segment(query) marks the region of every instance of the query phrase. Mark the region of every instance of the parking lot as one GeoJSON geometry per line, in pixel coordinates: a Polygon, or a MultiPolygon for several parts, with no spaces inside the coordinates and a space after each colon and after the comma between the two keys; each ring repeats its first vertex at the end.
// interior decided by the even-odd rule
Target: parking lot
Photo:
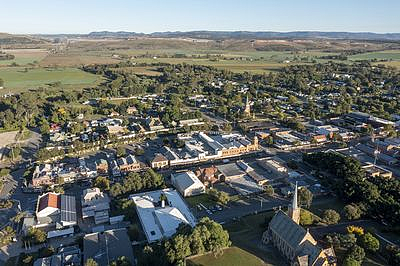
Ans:
{"type": "Polygon", "coordinates": [[[237,200],[229,202],[225,207],[219,204],[221,207],[220,209],[216,207],[216,203],[211,205],[201,204],[204,206],[193,206],[191,209],[192,213],[199,219],[207,216],[219,223],[225,223],[236,219],[240,217],[259,212],[269,211],[275,208],[286,207],[291,201],[281,198],[271,197],[264,195],[257,195],[247,198],[241,198],[237,200]]]}

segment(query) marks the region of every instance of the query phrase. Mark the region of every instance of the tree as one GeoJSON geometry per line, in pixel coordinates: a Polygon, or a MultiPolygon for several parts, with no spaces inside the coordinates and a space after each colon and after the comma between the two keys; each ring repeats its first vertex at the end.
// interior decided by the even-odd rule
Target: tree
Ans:
{"type": "Polygon", "coordinates": [[[349,204],[345,206],[343,210],[344,212],[345,217],[349,220],[353,220],[358,219],[361,217],[362,213],[361,209],[355,204],[349,204]]]}
{"type": "Polygon", "coordinates": [[[364,234],[364,228],[357,226],[349,225],[351,226],[347,226],[346,229],[349,234],[354,234],[358,236],[360,236],[364,234]]]}
{"type": "Polygon", "coordinates": [[[11,171],[10,170],[9,168],[2,168],[0,171],[0,177],[3,177],[9,175],[11,171]]]}
{"type": "Polygon", "coordinates": [[[30,240],[37,244],[43,243],[45,242],[47,238],[47,234],[43,231],[40,229],[32,227],[31,226],[28,230],[27,236],[26,236],[28,240],[30,240]]]}
{"type": "Polygon", "coordinates": [[[323,214],[323,218],[322,218],[325,223],[330,224],[337,224],[339,222],[340,218],[340,217],[339,213],[334,210],[330,209],[326,210],[325,210],[323,214]]]}
{"type": "Polygon", "coordinates": [[[191,255],[190,244],[189,240],[186,236],[177,234],[179,235],[174,236],[170,241],[165,242],[165,248],[166,256],[168,260],[171,264],[175,263],[178,264],[182,264],[185,258],[191,255]]]}
{"type": "Polygon", "coordinates": [[[309,225],[313,224],[313,218],[312,213],[306,210],[302,209],[300,211],[300,224],[304,226],[305,225],[309,225]]]}
{"type": "Polygon", "coordinates": [[[274,188],[270,185],[268,185],[264,187],[264,189],[267,195],[270,196],[274,195],[274,188]]]}
{"type": "Polygon", "coordinates": [[[346,255],[346,259],[349,259],[354,260],[360,263],[364,260],[365,256],[365,252],[364,249],[356,244],[354,244],[349,250],[347,254],[346,255]]]}
{"type": "Polygon", "coordinates": [[[220,203],[225,205],[226,204],[229,202],[230,198],[229,194],[225,193],[227,192],[217,190],[215,189],[210,189],[208,192],[211,197],[216,201],[220,203]]]}
{"type": "Polygon", "coordinates": [[[311,206],[313,195],[307,188],[303,187],[299,189],[298,193],[299,199],[299,203],[302,205],[306,206],[308,209],[311,206]]]}
{"type": "Polygon", "coordinates": [[[111,262],[110,266],[131,266],[132,264],[127,257],[123,256],[119,257],[116,261],[111,262]]]}
{"type": "Polygon", "coordinates": [[[106,190],[110,190],[110,182],[106,177],[100,176],[98,177],[97,177],[94,183],[94,186],[99,188],[99,189],[103,191],[106,190]]]}
{"type": "Polygon", "coordinates": [[[378,239],[374,237],[371,233],[368,232],[360,236],[360,243],[363,248],[368,251],[375,252],[379,250],[380,244],[378,239]]]}
{"type": "Polygon", "coordinates": [[[343,262],[343,266],[361,266],[361,263],[360,262],[353,259],[349,257],[346,257],[343,262]]]}
{"type": "Polygon", "coordinates": [[[124,146],[118,146],[116,150],[117,156],[118,157],[122,157],[126,156],[126,150],[124,146]]]}
{"type": "Polygon", "coordinates": [[[85,266],[99,266],[97,262],[92,258],[88,258],[85,263],[85,266]]]}

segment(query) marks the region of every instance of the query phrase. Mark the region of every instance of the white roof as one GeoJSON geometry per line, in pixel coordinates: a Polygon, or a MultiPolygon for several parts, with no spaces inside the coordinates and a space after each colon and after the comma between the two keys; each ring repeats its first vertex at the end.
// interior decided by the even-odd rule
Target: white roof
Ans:
{"type": "Polygon", "coordinates": [[[134,201],[140,221],[145,232],[147,240],[150,242],[156,241],[162,238],[171,236],[171,232],[175,233],[175,231],[180,222],[185,222],[193,227],[196,223],[196,220],[183,200],[177,191],[172,189],[166,189],[162,190],[159,190],[135,194],[129,197],[134,201]],[[159,204],[160,197],[162,193],[167,197],[167,202],[166,207],[162,208],[159,204]]]}

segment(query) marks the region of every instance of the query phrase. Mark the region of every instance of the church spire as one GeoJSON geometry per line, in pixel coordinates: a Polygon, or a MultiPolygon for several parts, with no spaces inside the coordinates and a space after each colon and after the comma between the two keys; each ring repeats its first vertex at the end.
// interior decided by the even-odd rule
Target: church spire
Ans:
{"type": "Polygon", "coordinates": [[[298,207],[298,202],[297,204],[298,196],[298,192],[297,194],[298,187],[297,182],[296,180],[294,194],[292,202],[292,207],[293,209],[297,209],[298,207]]]}
{"type": "Polygon", "coordinates": [[[251,110],[249,99],[248,94],[246,94],[246,102],[244,111],[245,115],[250,116],[251,110]]]}
{"type": "Polygon", "coordinates": [[[294,191],[293,196],[292,204],[290,206],[289,204],[288,214],[295,223],[299,224],[300,220],[300,209],[298,206],[298,189],[297,182],[296,182],[294,191]]]}

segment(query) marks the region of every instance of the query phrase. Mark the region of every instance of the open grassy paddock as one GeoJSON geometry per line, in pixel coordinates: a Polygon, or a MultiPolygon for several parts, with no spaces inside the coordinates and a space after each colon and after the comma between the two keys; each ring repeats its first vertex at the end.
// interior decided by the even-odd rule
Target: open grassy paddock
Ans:
{"type": "Polygon", "coordinates": [[[72,88],[81,88],[81,87],[94,85],[102,80],[102,77],[85,72],[76,68],[35,68],[13,67],[0,67],[0,76],[4,81],[4,93],[8,92],[8,89],[19,90],[30,88],[34,88],[42,86],[45,87],[57,82],[61,82],[61,87],[72,88]]]}
{"type": "Polygon", "coordinates": [[[45,49],[3,49],[5,50],[1,50],[7,54],[15,55],[14,56],[16,57],[12,60],[0,60],[0,66],[5,66],[10,65],[13,63],[20,65],[34,64],[39,62],[43,59],[48,55],[48,51],[45,49]]]}

